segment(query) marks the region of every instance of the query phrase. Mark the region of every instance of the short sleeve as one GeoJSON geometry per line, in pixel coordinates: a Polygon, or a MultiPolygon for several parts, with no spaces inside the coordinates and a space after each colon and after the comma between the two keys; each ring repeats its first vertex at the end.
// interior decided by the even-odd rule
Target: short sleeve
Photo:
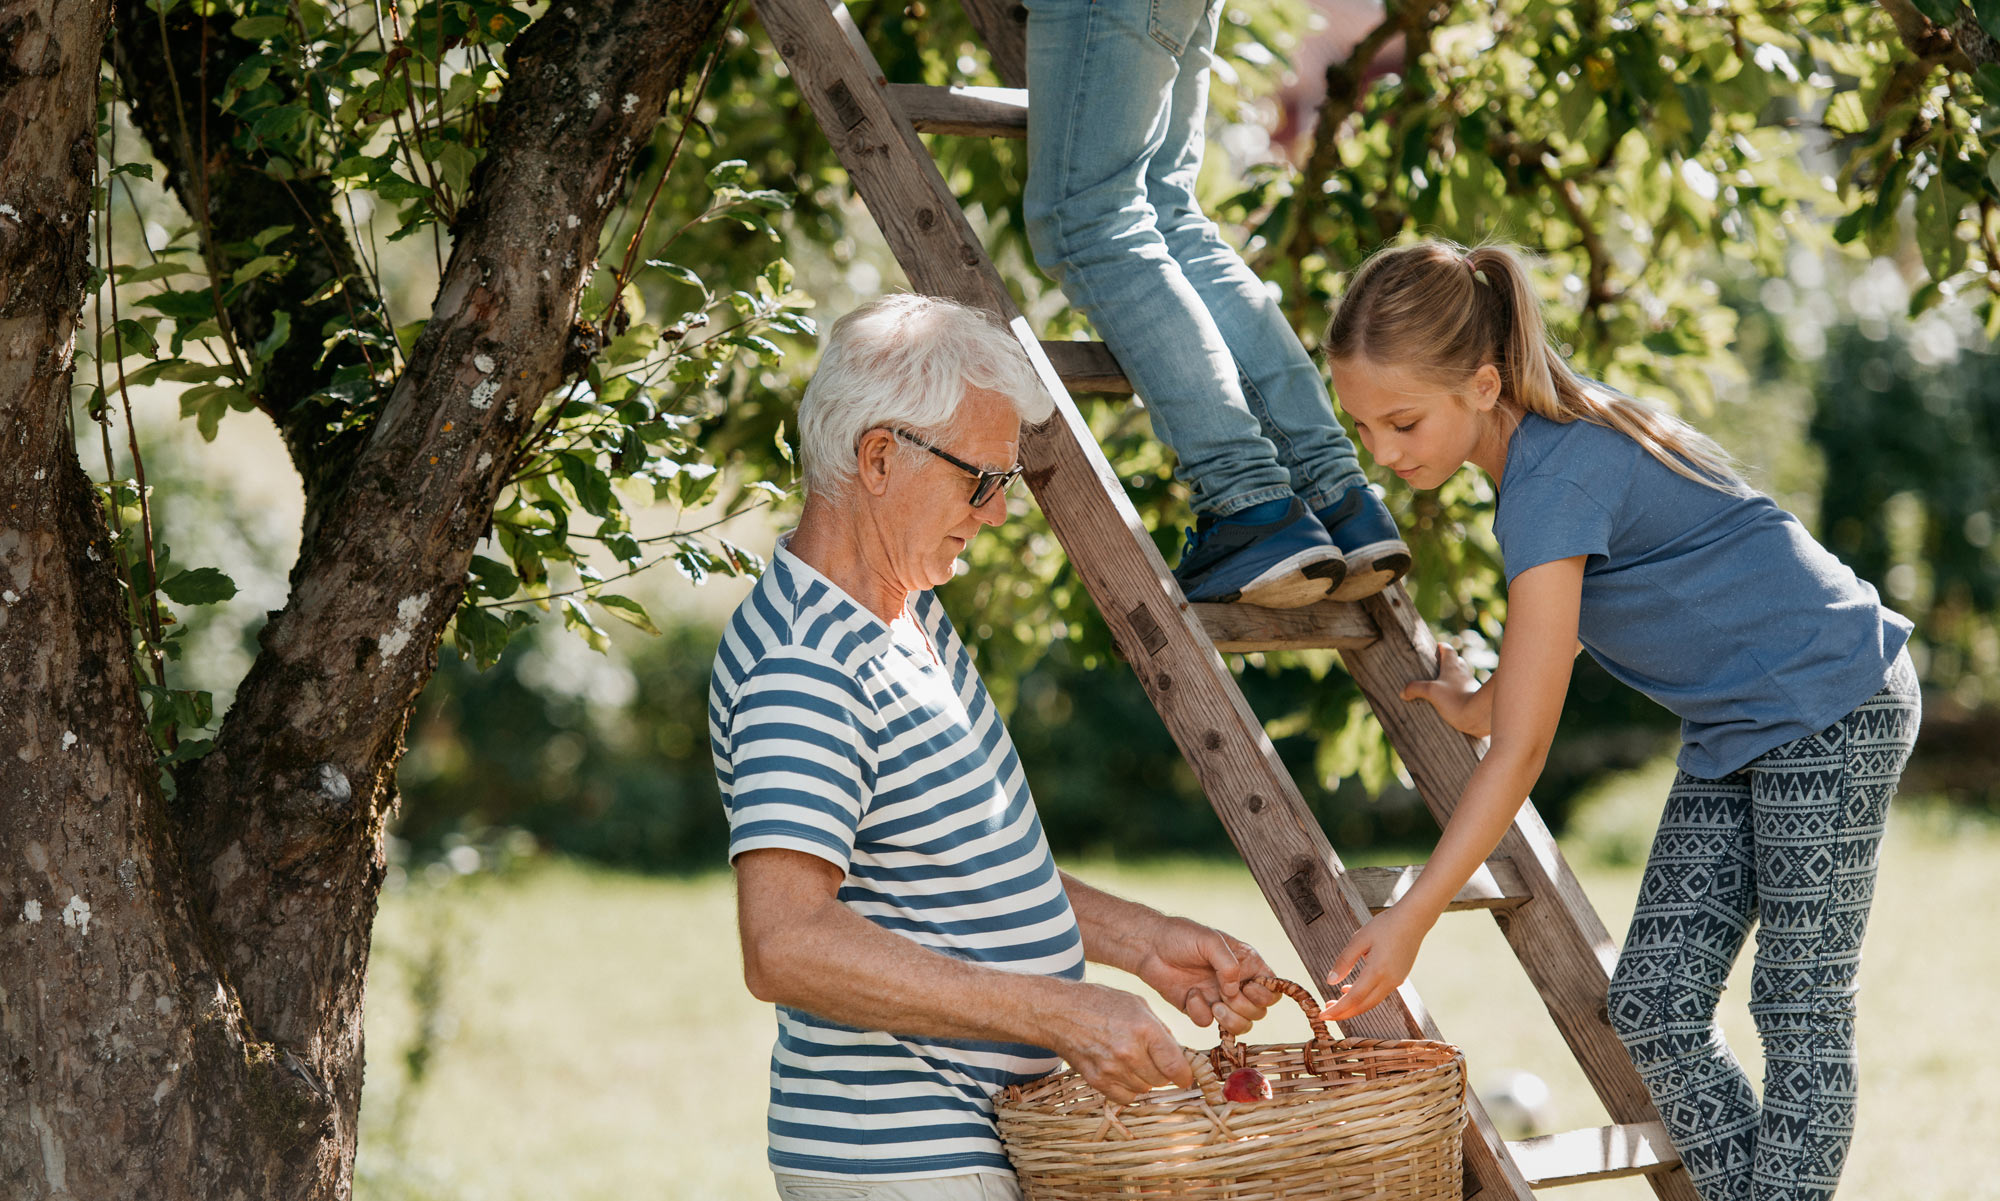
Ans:
{"type": "Polygon", "coordinates": [[[873,789],[873,710],[859,681],[825,657],[797,652],[766,657],[744,680],[729,709],[727,735],[721,741],[726,758],[729,858],[754,849],[781,848],[812,854],[844,869],[851,859],[856,831],[873,789]]]}
{"type": "Polygon", "coordinates": [[[1507,581],[1511,583],[1520,573],[1543,564],[1580,555],[1605,557],[1609,554],[1614,523],[1613,514],[1577,484],[1564,478],[1542,476],[1506,481],[1501,510],[1495,519],[1494,533],[1501,552],[1507,581]]]}

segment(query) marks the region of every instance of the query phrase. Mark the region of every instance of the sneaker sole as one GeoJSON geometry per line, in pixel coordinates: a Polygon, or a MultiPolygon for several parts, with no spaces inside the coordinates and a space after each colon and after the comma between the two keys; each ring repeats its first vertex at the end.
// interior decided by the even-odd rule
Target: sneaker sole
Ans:
{"type": "Polygon", "coordinates": [[[1314,548],[1294,555],[1276,564],[1242,587],[1232,601],[1274,609],[1297,608],[1327,599],[1331,582],[1325,578],[1314,578],[1309,570],[1323,563],[1339,561],[1339,553],[1331,548],[1314,548]]]}
{"type": "Polygon", "coordinates": [[[1347,553],[1348,573],[1331,595],[1333,600],[1340,601],[1355,601],[1377,594],[1407,574],[1413,560],[1405,544],[1398,540],[1374,543],[1347,553]]]}

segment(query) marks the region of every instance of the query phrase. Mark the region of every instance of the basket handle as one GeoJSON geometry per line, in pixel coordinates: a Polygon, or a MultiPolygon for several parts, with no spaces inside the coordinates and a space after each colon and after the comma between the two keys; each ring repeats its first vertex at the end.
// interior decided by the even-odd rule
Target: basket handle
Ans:
{"type": "MultiPolygon", "coordinates": [[[[1324,1020],[1320,1015],[1320,1005],[1311,993],[1297,983],[1272,976],[1259,976],[1253,982],[1290,997],[1301,1007],[1314,1033],[1313,1046],[1306,1049],[1306,1067],[1317,1074],[1312,1058],[1312,1049],[1332,1050],[1333,1039],[1324,1020]]],[[[1218,1076],[1226,1076],[1230,1070],[1244,1066],[1248,1054],[1237,1046],[1235,1036],[1225,1030],[1221,1035],[1220,1045],[1209,1052],[1210,1061],[1218,1076]]]]}

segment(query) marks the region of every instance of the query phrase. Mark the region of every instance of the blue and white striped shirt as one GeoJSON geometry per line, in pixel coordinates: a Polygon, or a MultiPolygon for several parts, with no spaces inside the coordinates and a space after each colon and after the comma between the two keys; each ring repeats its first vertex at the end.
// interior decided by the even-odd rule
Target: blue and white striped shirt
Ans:
{"type": "MultiPolygon", "coordinates": [[[[731,827],[730,856],[766,847],[817,855],[846,871],[838,899],[871,921],[933,950],[1002,970],[1081,979],[1084,960],[1081,938],[1010,738],[941,605],[928,590],[912,594],[906,617],[888,626],[781,544],[767,571],[731,619],[716,657],[710,697],[711,748],[731,827]]],[[[857,1029],[780,1005],[770,1091],[770,1162],[795,1174],[888,1179],[1010,1170],[993,1123],[992,1093],[1054,1071],[1059,1059],[1046,1049],[1013,1043],[939,1039],[857,1029]]]]}

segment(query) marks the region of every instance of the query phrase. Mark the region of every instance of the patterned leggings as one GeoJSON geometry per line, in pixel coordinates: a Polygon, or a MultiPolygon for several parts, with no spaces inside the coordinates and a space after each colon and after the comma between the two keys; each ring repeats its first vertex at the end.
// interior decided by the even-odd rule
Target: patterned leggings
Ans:
{"type": "Polygon", "coordinates": [[[1884,688],[1839,723],[1775,749],[1725,779],[1707,780],[1680,773],[1673,784],[1641,884],[1638,905],[1610,987],[1609,1014],[1704,1201],[1823,1201],[1834,1193],[1852,1136],[1857,1088],[1854,1028],[1856,977],[1887,810],[1920,724],[1921,702],[1907,652],[1895,662],[1884,688]],[[1720,992],[1753,922],[1759,925],[1749,1005],[1764,1048],[1766,1067],[1762,1104],[1714,1020],[1720,992]]]}

